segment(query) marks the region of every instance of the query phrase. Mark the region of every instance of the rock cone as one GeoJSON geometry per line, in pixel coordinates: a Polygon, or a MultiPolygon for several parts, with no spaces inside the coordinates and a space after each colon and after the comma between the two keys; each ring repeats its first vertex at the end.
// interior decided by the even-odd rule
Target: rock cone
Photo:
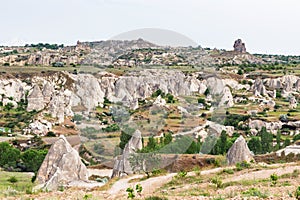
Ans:
{"type": "Polygon", "coordinates": [[[245,161],[249,162],[254,159],[253,158],[252,153],[251,153],[243,136],[240,136],[235,142],[232,146],[227,153],[226,157],[228,165],[233,165],[239,162],[241,162],[245,161]]]}
{"type": "Polygon", "coordinates": [[[133,172],[132,168],[129,161],[130,155],[130,154],[135,153],[139,150],[142,149],[142,141],[141,132],[138,130],[136,130],[129,141],[124,148],[122,156],[117,157],[115,160],[112,176],[113,177],[120,177],[126,175],[132,174],[133,172]]]}
{"type": "Polygon", "coordinates": [[[88,174],[86,166],[82,162],[80,157],[77,151],[73,149],[64,136],[61,136],[51,147],[42,164],[38,172],[37,176],[37,180],[43,189],[51,190],[55,190],[62,186],[66,186],[72,184],[72,182],[76,182],[80,181],[87,182],[88,180],[88,174]]]}

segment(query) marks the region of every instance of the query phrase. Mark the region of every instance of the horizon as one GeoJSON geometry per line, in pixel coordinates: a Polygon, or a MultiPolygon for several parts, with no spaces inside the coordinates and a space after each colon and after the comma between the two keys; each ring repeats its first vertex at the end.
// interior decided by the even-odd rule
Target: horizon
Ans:
{"type": "Polygon", "coordinates": [[[35,0],[29,0],[25,2],[15,0],[1,2],[5,9],[0,14],[4,21],[2,25],[3,30],[0,34],[0,45],[7,46],[43,43],[75,45],[77,41],[100,41],[107,40],[117,35],[133,30],[145,28],[154,28],[171,30],[184,35],[191,39],[204,48],[232,49],[233,42],[239,38],[243,40],[249,53],[288,55],[300,55],[300,47],[298,49],[300,29],[297,25],[300,14],[296,9],[300,7],[300,3],[296,0],[267,0],[263,1],[255,0],[246,0],[242,2],[235,0],[219,1],[203,0],[199,1],[189,0],[184,2],[177,0],[166,0],[162,2],[155,0],[92,0],[88,2],[81,0],[66,0],[62,1],[56,0],[46,0],[42,2],[35,0]]]}

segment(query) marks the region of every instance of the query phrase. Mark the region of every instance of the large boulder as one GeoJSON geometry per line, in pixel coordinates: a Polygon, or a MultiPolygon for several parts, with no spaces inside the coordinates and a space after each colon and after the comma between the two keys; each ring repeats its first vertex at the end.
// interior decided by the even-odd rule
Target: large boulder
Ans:
{"type": "Polygon", "coordinates": [[[78,183],[79,182],[88,183],[88,172],[86,166],[82,162],[80,157],[77,151],[71,147],[71,146],[64,136],[60,136],[60,138],[54,143],[53,143],[40,168],[37,175],[37,180],[40,185],[40,187],[46,190],[55,190],[62,186],[66,186],[70,185],[74,182],[78,183]]]}
{"type": "Polygon", "coordinates": [[[228,165],[233,165],[239,162],[241,162],[245,161],[249,162],[254,159],[253,158],[252,154],[249,149],[245,140],[243,136],[240,136],[235,142],[232,146],[227,153],[226,157],[228,165]]]}
{"type": "Polygon", "coordinates": [[[132,154],[137,152],[137,151],[142,149],[142,139],[141,132],[138,130],[136,130],[129,141],[124,148],[122,156],[117,157],[115,160],[112,176],[112,178],[115,177],[120,177],[128,175],[133,174],[133,172],[129,159],[131,155],[132,154]]]}

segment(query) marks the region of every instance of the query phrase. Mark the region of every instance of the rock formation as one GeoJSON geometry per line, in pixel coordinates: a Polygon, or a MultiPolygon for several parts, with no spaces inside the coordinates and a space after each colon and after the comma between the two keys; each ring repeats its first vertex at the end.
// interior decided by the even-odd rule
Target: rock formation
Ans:
{"type": "Polygon", "coordinates": [[[234,42],[234,46],[232,47],[234,47],[234,51],[237,52],[241,53],[245,53],[246,51],[245,43],[243,43],[241,39],[239,39],[234,42]]]}
{"type": "Polygon", "coordinates": [[[284,154],[284,156],[286,156],[291,153],[295,155],[296,155],[300,154],[300,146],[296,144],[288,146],[283,149],[278,150],[276,153],[277,156],[282,156],[280,155],[284,154]]]}
{"type": "Polygon", "coordinates": [[[231,107],[234,105],[233,97],[229,88],[230,87],[225,87],[223,91],[223,95],[220,102],[220,106],[231,107]]]}
{"type": "Polygon", "coordinates": [[[137,152],[137,150],[143,149],[142,148],[142,141],[141,132],[138,130],[136,130],[129,141],[124,148],[122,156],[117,157],[115,160],[112,176],[113,177],[121,177],[127,175],[133,174],[133,171],[129,161],[130,155],[137,152]]]}
{"type": "Polygon", "coordinates": [[[298,107],[297,106],[298,103],[295,97],[293,96],[291,96],[289,100],[289,107],[290,109],[294,109],[298,107]]]}
{"type": "Polygon", "coordinates": [[[226,157],[228,165],[233,165],[239,162],[241,162],[245,161],[249,162],[254,159],[253,158],[252,153],[251,153],[243,136],[240,136],[235,142],[232,146],[227,153],[226,157]]]}
{"type": "Polygon", "coordinates": [[[28,95],[28,102],[27,111],[31,111],[35,110],[38,111],[43,109],[45,105],[44,104],[44,98],[42,92],[37,84],[33,88],[32,92],[28,95]]]}
{"type": "Polygon", "coordinates": [[[77,151],[73,149],[64,136],[62,136],[54,143],[53,143],[46,156],[38,172],[37,176],[37,180],[43,189],[51,190],[55,190],[62,186],[67,186],[75,182],[88,182],[88,174],[86,166],[82,162],[80,157],[77,151]]]}
{"type": "Polygon", "coordinates": [[[259,79],[256,79],[251,89],[253,90],[255,96],[267,96],[267,91],[264,85],[262,80],[258,78],[259,79]]]}

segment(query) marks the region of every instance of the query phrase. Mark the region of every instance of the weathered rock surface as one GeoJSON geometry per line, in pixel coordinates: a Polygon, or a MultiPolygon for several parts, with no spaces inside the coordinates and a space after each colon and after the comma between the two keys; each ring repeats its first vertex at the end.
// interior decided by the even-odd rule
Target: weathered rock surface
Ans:
{"type": "Polygon", "coordinates": [[[295,97],[296,96],[291,96],[289,100],[289,107],[290,109],[294,109],[297,108],[298,103],[295,97]]]}
{"type": "Polygon", "coordinates": [[[88,181],[88,174],[86,166],[82,162],[80,157],[77,151],[73,149],[64,136],[61,136],[51,147],[40,168],[37,175],[37,181],[41,185],[43,189],[52,190],[56,190],[60,186],[67,186],[73,182],[81,181],[86,182],[88,181]]]}
{"type": "Polygon", "coordinates": [[[269,95],[267,93],[267,91],[264,85],[262,80],[258,78],[259,79],[256,79],[251,89],[252,89],[255,96],[265,96],[269,95]]]}
{"type": "Polygon", "coordinates": [[[123,151],[123,152],[122,156],[117,157],[115,160],[112,176],[113,177],[120,177],[128,175],[133,174],[133,171],[129,161],[130,155],[136,153],[138,149],[139,150],[142,149],[142,139],[141,132],[138,130],[136,130],[132,136],[132,137],[126,145],[123,151]]]}
{"type": "Polygon", "coordinates": [[[23,129],[24,133],[24,134],[28,134],[30,133],[35,135],[44,136],[52,129],[52,124],[49,122],[45,120],[40,120],[42,121],[37,120],[29,124],[28,129],[27,127],[24,131],[23,129]]]}
{"type": "Polygon", "coordinates": [[[246,51],[245,43],[243,43],[241,39],[239,39],[234,42],[234,46],[232,47],[234,47],[234,51],[242,53],[245,53],[246,51]]]}
{"type": "Polygon", "coordinates": [[[237,163],[238,162],[244,162],[242,161],[250,162],[252,159],[253,161],[253,156],[249,149],[245,140],[243,137],[244,136],[240,136],[235,142],[232,146],[228,151],[226,156],[227,162],[229,165],[233,165],[237,163]]]}
{"type": "Polygon", "coordinates": [[[298,145],[291,145],[289,146],[288,146],[283,149],[277,151],[276,154],[277,156],[281,156],[283,154],[286,156],[291,153],[295,155],[296,155],[300,154],[300,146],[298,145]]]}
{"type": "Polygon", "coordinates": [[[37,84],[33,87],[33,89],[29,95],[28,96],[28,102],[27,111],[31,111],[35,110],[38,111],[43,109],[44,107],[44,98],[42,92],[37,84]]]}
{"type": "Polygon", "coordinates": [[[230,87],[225,87],[223,91],[223,95],[220,101],[220,105],[223,106],[228,107],[232,107],[234,104],[233,97],[229,88],[230,87]]]}

